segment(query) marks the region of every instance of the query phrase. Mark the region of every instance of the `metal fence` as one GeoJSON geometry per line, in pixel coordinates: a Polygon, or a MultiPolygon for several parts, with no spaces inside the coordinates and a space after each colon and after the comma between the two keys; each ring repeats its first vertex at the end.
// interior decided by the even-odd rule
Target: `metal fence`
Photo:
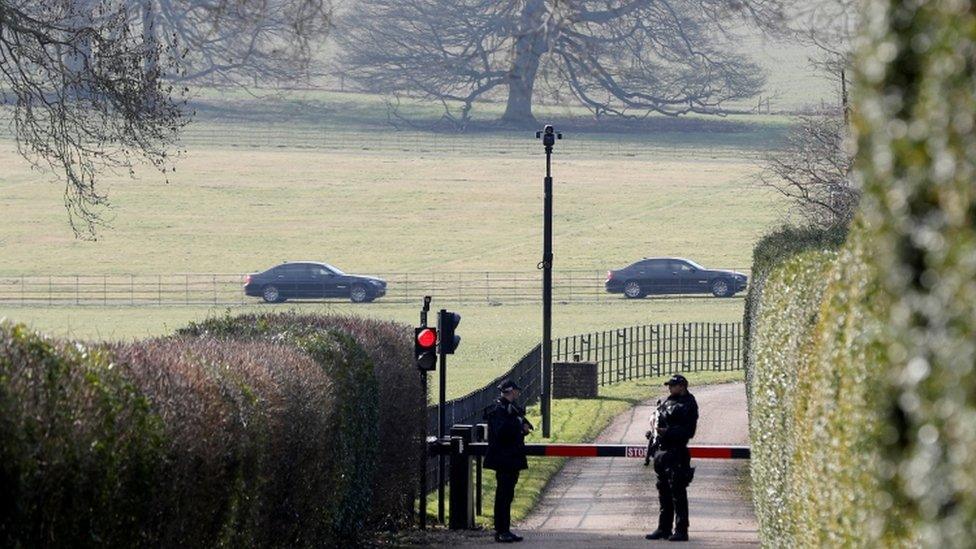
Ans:
{"type": "MultiPolygon", "coordinates": [[[[581,360],[597,362],[600,386],[643,378],[690,372],[739,370],[743,369],[742,350],[743,333],[741,322],[727,323],[669,323],[637,326],[553,339],[553,361],[558,362],[581,360]]],[[[485,386],[464,396],[445,402],[446,428],[456,424],[475,424],[481,422],[484,410],[498,398],[497,386],[504,378],[511,378],[522,388],[521,399],[526,407],[533,404],[541,397],[541,346],[536,346],[509,370],[485,386]]],[[[428,491],[436,490],[438,459],[434,456],[427,461],[428,491]]],[[[428,433],[436,436],[438,425],[438,406],[428,406],[428,433]]]]}
{"type": "MultiPolygon", "coordinates": [[[[242,305],[260,303],[260,298],[244,296],[244,276],[228,274],[192,274],[152,275],[121,274],[113,275],[63,275],[0,275],[0,304],[42,306],[158,306],[242,305]]],[[[461,271],[463,272],[383,273],[377,275],[388,281],[387,294],[380,301],[391,303],[411,303],[425,295],[458,303],[506,304],[541,302],[542,271],[461,271]]],[[[554,272],[553,300],[558,303],[595,302],[621,299],[621,294],[609,294],[605,290],[606,271],[567,270],[554,272]]],[[[711,295],[699,295],[701,299],[711,295]]]]}
{"type": "Polygon", "coordinates": [[[561,338],[553,341],[553,361],[595,361],[598,365],[599,384],[602,386],[622,381],[687,372],[739,370],[743,368],[742,351],[742,322],[726,323],[697,322],[693,323],[671,323],[635,326],[561,338]]]}
{"type": "MultiPolygon", "coordinates": [[[[541,397],[541,346],[536,346],[505,373],[483,387],[461,397],[450,400],[445,403],[446,429],[456,424],[475,424],[482,421],[484,410],[498,398],[499,393],[497,386],[503,379],[511,378],[522,388],[521,395],[522,404],[527,406],[535,403],[541,397]]],[[[428,492],[438,488],[438,458],[434,456],[427,459],[427,484],[428,492]]],[[[438,409],[435,404],[427,408],[427,431],[429,435],[436,435],[438,431],[438,409]]]]}

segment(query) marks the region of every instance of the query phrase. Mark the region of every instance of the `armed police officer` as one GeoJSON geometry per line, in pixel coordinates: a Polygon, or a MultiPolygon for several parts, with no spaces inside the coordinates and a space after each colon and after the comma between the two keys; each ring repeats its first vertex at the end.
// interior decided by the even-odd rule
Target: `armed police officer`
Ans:
{"type": "Polygon", "coordinates": [[[495,541],[502,543],[522,542],[522,537],[511,532],[510,508],[514,497],[514,492],[521,470],[527,469],[524,438],[534,427],[525,417],[525,410],[515,402],[520,393],[520,387],[512,380],[504,380],[498,387],[501,393],[498,399],[484,411],[488,426],[488,447],[483,464],[485,468],[495,470],[497,483],[495,496],[494,511],[495,541]]]}
{"type": "Polygon", "coordinates": [[[687,446],[689,441],[695,435],[699,411],[695,397],[688,391],[688,381],[683,375],[674,375],[665,383],[669,388],[670,395],[657,409],[657,422],[647,436],[656,442],[648,449],[653,452],[654,469],[657,477],[656,485],[660,504],[660,511],[657,529],[645,537],[652,540],[667,538],[671,541],[687,541],[689,524],[687,489],[693,478],[694,470],[690,464],[690,454],[687,446]]]}

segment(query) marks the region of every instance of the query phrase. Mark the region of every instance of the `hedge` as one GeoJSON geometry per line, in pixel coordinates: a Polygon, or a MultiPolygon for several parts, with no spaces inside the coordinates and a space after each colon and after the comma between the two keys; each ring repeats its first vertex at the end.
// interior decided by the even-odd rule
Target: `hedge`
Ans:
{"type": "Polygon", "coordinates": [[[0,494],[0,545],[15,547],[71,545],[88,546],[242,546],[301,547],[355,545],[369,528],[398,525],[408,518],[418,467],[410,461],[420,448],[414,432],[422,426],[426,400],[409,359],[409,337],[400,325],[354,319],[280,316],[214,320],[208,326],[228,328],[220,338],[205,330],[172,337],[118,345],[88,344],[44,338],[18,325],[0,324],[0,494]],[[381,429],[380,410],[392,416],[393,405],[400,405],[397,428],[381,429]],[[382,438],[399,445],[380,453],[382,438]],[[380,472],[396,460],[399,467],[384,477],[380,472]],[[383,394],[404,395],[379,402],[383,394]]]}
{"type": "MultiPolygon", "coordinates": [[[[762,237],[753,248],[752,280],[749,286],[745,301],[743,325],[744,331],[744,345],[743,350],[746,380],[749,384],[754,372],[755,354],[753,350],[751,332],[763,305],[762,297],[768,275],[773,268],[792,257],[810,251],[836,250],[844,243],[849,229],[845,226],[838,226],[827,229],[812,227],[799,227],[784,225],[762,237]]],[[[752,401],[750,395],[747,402],[751,410],[752,401]]]]}
{"type": "Polygon", "coordinates": [[[853,250],[849,263],[866,265],[875,289],[870,299],[877,304],[868,314],[839,305],[832,314],[876,326],[869,336],[885,374],[882,382],[884,429],[878,441],[883,458],[877,470],[885,489],[882,506],[902,513],[885,513],[882,524],[886,535],[913,540],[930,547],[971,546],[976,536],[976,206],[976,13],[971,2],[872,0],[866,12],[867,45],[859,62],[860,89],[855,119],[860,152],[856,167],[865,186],[863,245],[853,250]]]}
{"type": "Polygon", "coordinates": [[[418,482],[417,477],[422,459],[419,442],[426,417],[427,398],[412,359],[412,335],[409,329],[396,323],[363,318],[332,315],[309,315],[293,313],[227,316],[192,324],[179,332],[185,335],[240,339],[300,340],[311,333],[330,331],[347,335],[362,347],[374,365],[373,379],[363,379],[360,385],[353,385],[340,398],[360,404],[366,401],[375,402],[377,407],[370,419],[361,418],[368,424],[361,427],[356,441],[367,445],[349,453],[359,462],[372,461],[371,481],[363,485],[371,488],[366,525],[372,528],[391,528],[408,524],[417,493],[418,482]]]}
{"type": "MultiPolygon", "coordinates": [[[[766,438],[790,441],[782,450],[790,456],[785,480],[778,482],[761,470],[779,465],[760,449],[754,461],[763,542],[771,546],[968,547],[976,537],[976,181],[976,16],[969,3],[870,0],[865,12],[868,40],[859,62],[858,102],[855,114],[859,151],[856,168],[865,188],[862,209],[822,291],[809,285],[767,285],[759,299],[760,318],[751,335],[754,356],[773,354],[784,341],[764,319],[787,321],[804,344],[779,358],[755,361],[752,443],[761,446],[766,438]],[[783,406],[779,424],[754,417],[764,407],[759,398],[776,386],[776,378],[795,386],[793,398],[783,406]],[[771,302],[819,303],[817,322],[811,325],[802,316],[777,320],[771,302]],[[767,507],[772,501],[791,502],[780,513],[767,507]]],[[[808,270],[825,268],[811,257],[808,270]]],[[[798,266],[784,263],[780,277],[798,266]]]]}
{"type": "MultiPolygon", "coordinates": [[[[319,540],[341,538],[333,503],[321,495],[335,490],[345,472],[332,451],[341,432],[337,425],[342,416],[335,395],[341,384],[301,351],[275,343],[233,343],[170,338],[111,347],[114,362],[140,391],[163,427],[164,453],[158,467],[158,476],[147,497],[152,503],[153,515],[144,525],[148,542],[165,546],[287,546],[306,547],[318,545],[319,540]]],[[[329,342],[338,364],[355,364],[357,348],[334,337],[329,342]]]]}
{"type": "Polygon", "coordinates": [[[825,275],[833,256],[827,252],[806,252],[788,260],[781,266],[766,273],[762,311],[754,319],[755,354],[749,386],[752,404],[750,423],[753,463],[751,471],[756,490],[755,501],[763,538],[769,546],[773,540],[795,539],[798,531],[798,517],[794,507],[799,489],[792,459],[803,450],[796,424],[803,420],[796,415],[798,401],[804,398],[797,392],[805,359],[810,350],[812,329],[818,318],[820,299],[825,289],[825,275]]]}
{"type": "Polygon", "coordinates": [[[0,545],[7,547],[38,547],[56,545],[87,545],[133,546],[152,541],[151,533],[142,528],[154,515],[154,504],[148,497],[159,481],[165,443],[161,418],[151,412],[149,402],[124,376],[103,351],[43,338],[20,325],[0,323],[0,504],[0,545]]]}

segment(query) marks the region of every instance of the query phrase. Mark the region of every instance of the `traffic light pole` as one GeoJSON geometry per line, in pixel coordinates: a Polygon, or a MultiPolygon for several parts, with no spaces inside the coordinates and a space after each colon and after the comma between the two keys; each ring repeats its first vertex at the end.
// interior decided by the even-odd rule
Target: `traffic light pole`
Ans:
{"type": "MultiPolygon", "coordinates": [[[[446,411],[445,407],[446,397],[446,353],[439,351],[439,393],[438,416],[438,440],[443,440],[446,430],[446,411]]],[[[438,497],[438,520],[442,525],[445,521],[445,490],[446,480],[445,476],[446,464],[446,456],[442,454],[439,457],[439,465],[438,472],[439,476],[438,497]]],[[[441,334],[441,321],[447,311],[442,310],[438,316],[438,333],[441,334]]]]}
{"type": "Polygon", "coordinates": [[[544,230],[543,259],[540,265],[543,271],[543,323],[542,346],[542,380],[541,395],[542,433],[543,437],[549,438],[551,434],[551,401],[552,357],[551,334],[552,300],[552,265],[553,261],[552,240],[552,221],[553,213],[552,194],[551,157],[555,140],[563,138],[561,133],[556,133],[551,125],[547,125],[542,132],[537,132],[537,138],[542,137],[546,156],[546,176],[544,180],[544,230]]]}
{"type": "MultiPolygon", "coordinates": [[[[419,523],[421,531],[426,529],[427,515],[427,463],[428,459],[427,436],[427,422],[425,417],[423,423],[421,441],[422,448],[421,452],[419,502],[419,523]]],[[[424,304],[420,316],[420,323],[421,327],[427,327],[428,319],[428,313],[431,300],[431,296],[424,296],[424,304]]],[[[425,407],[428,394],[428,375],[426,371],[421,371],[420,374],[423,394],[425,399],[425,407]]]]}

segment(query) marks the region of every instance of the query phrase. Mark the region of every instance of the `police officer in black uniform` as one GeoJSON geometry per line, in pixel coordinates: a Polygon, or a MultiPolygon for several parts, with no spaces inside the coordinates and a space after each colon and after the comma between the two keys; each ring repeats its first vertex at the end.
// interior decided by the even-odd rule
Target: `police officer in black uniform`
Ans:
{"type": "Polygon", "coordinates": [[[502,543],[522,542],[522,537],[511,532],[510,525],[511,504],[514,497],[514,492],[521,470],[527,469],[527,461],[525,456],[524,437],[534,428],[525,417],[525,410],[515,403],[522,389],[512,380],[504,380],[498,387],[501,393],[499,398],[485,410],[485,416],[488,426],[488,447],[483,464],[485,468],[495,470],[497,482],[494,505],[495,541],[502,543]]]}
{"type": "Polygon", "coordinates": [[[690,465],[690,454],[687,446],[689,441],[695,435],[699,411],[695,397],[688,390],[688,381],[683,375],[674,375],[664,384],[669,387],[670,395],[658,408],[658,424],[650,426],[658,433],[659,446],[653,456],[660,506],[658,528],[645,538],[653,540],[666,538],[672,541],[687,541],[689,525],[687,487],[693,479],[694,470],[690,465]]]}

